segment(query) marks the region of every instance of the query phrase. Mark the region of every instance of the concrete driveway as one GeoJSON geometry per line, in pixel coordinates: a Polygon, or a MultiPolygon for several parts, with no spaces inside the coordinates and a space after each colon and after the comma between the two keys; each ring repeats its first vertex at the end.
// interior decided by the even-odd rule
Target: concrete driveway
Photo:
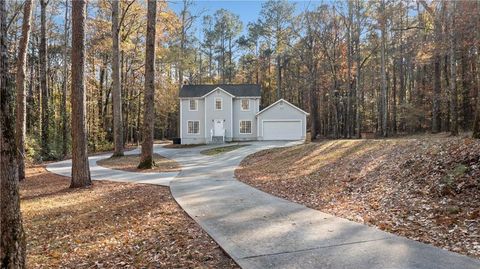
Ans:
{"type": "MultiPolygon", "coordinates": [[[[166,149],[159,146],[155,146],[155,152],[179,162],[182,166],[182,171],[177,175],[155,175],[114,171],[106,171],[95,164],[99,157],[91,158],[92,178],[114,180],[169,185],[173,196],[184,210],[243,268],[302,268],[403,269],[447,269],[456,268],[469,269],[480,269],[480,261],[435,247],[393,235],[380,230],[330,215],[265,193],[238,181],[234,177],[234,170],[243,158],[250,154],[267,148],[292,145],[285,142],[253,142],[248,146],[216,156],[206,156],[199,154],[201,150],[212,147],[208,146],[186,149],[166,149]]],[[[48,165],[48,171],[67,173],[68,161],[61,164],[48,165]]]]}

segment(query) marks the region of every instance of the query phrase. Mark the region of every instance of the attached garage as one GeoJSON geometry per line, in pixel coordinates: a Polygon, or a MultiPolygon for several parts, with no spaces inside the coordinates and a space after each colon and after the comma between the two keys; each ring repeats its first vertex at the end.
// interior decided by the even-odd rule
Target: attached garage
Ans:
{"type": "Polygon", "coordinates": [[[288,102],[282,99],[271,105],[258,113],[257,112],[258,130],[258,140],[303,140],[306,136],[306,117],[308,113],[288,102]]]}
{"type": "Polygon", "coordinates": [[[302,124],[301,120],[295,120],[291,121],[283,120],[278,121],[268,120],[263,120],[263,140],[298,140],[302,139],[302,124]]]}

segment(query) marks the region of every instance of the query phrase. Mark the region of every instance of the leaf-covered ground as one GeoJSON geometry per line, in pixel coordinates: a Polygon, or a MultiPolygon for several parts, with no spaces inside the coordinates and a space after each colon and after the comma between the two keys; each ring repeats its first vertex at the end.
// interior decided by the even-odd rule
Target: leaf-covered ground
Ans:
{"type": "Polygon", "coordinates": [[[167,187],[148,185],[94,181],[93,187],[89,188],[72,190],[68,188],[70,182],[67,178],[48,173],[42,166],[27,168],[27,180],[21,184],[21,205],[27,237],[27,268],[239,268],[200,227],[183,212],[173,199],[167,187]]]}
{"type": "Polygon", "coordinates": [[[164,157],[158,154],[153,154],[155,165],[152,169],[138,169],[137,167],[140,162],[140,155],[128,155],[117,157],[112,157],[100,160],[97,163],[98,165],[114,169],[135,172],[171,172],[180,170],[180,165],[175,161],[164,157]]]}
{"type": "Polygon", "coordinates": [[[266,150],[247,157],[236,171],[237,178],[260,189],[286,199],[326,212],[358,222],[367,224],[403,236],[480,259],[480,141],[466,138],[437,137],[379,140],[341,140],[313,143],[286,148],[266,150]]]}

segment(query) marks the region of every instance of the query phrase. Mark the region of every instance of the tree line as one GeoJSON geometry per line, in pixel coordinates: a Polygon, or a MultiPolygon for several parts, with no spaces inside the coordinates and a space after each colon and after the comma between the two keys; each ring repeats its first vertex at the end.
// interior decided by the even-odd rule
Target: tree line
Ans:
{"type": "Polygon", "coordinates": [[[203,16],[202,38],[192,38],[187,46],[191,48],[186,61],[190,63],[185,83],[257,83],[263,85],[262,106],[266,106],[279,98],[284,98],[310,112],[310,129],[313,137],[338,138],[357,138],[363,132],[373,132],[383,137],[422,132],[449,132],[455,136],[460,131],[473,131],[475,137],[479,137],[479,105],[478,90],[480,83],[478,75],[479,53],[480,5],[478,1],[372,1],[350,0],[299,7],[294,3],[286,1],[268,1],[263,3],[258,20],[245,26],[233,12],[221,9],[211,15],[203,16]]]}
{"type": "MultiPolygon", "coordinates": [[[[234,11],[220,9],[207,14],[195,8],[196,3],[190,0],[174,3],[180,7],[175,13],[166,2],[159,2],[155,61],[157,100],[154,104],[154,137],[169,138],[178,136],[179,107],[177,97],[182,84],[229,83],[256,83],[262,86],[262,107],[267,106],[281,97],[310,112],[309,128],[313,137],[334,138],[356,138],[363,132],[373,132],[383,137],[422,132],[450,132],[454,135],[461,131],[473,131],[478,138],[478,51],[479,5],[477,1],[446,2],[442,1],[368,1],[354,0],[326,3],[316,2],[300,4],[286,1],[264,1],[257,20],[245,25],[234,11]]],[[[139,0],[100,0],[87,3],[86,34],[86,84],[87,134],[89,151],[97,151],[112,148],[121,156],[124,144],[141,142],[145,92],[143,91],[145,80],[144,48],[146,39],[146,3],[139,0]]],[[[36,160],[57,159],[68,156],[71,150],[69,114],[71,110],[66,98],[71,80],[70,70],[71,32],[70,2],[59,0],[42,1],[34,6],[31,36],[25,47],[26,68],[23,77],[26,89],[26,132],[25,137],[26,155],[36,160]]],[[[22,2],[9,2],[8,35],[12,41],[22,37],[22,2]]],[[[22,42],[10,42],[8,51],[20,51],[22,42]]],[[[12,64],[21,54],[13,53],[12,64]]]]}

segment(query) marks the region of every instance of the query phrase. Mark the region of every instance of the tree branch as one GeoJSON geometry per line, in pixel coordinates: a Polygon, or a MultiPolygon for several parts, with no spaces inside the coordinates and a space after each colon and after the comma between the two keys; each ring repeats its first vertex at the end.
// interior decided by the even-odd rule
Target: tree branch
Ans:
{"type": "Polygon", "coordinates": [[[132,0],[127,6],[125,10],[122,15],[122,16],[118,25],[118,27],[117,31],[119,32],[121,27],[122,27],[123,22],[129,9],[136,0],[132,0]]]}

